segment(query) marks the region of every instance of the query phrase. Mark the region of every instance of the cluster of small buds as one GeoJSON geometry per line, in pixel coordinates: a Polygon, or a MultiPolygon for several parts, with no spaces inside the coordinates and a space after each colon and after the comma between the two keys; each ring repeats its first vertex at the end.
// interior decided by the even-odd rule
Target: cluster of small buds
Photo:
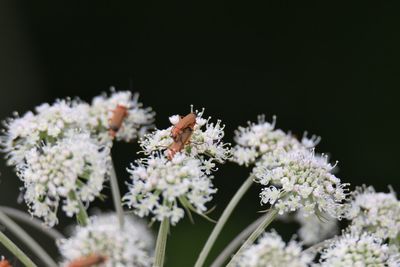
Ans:
{"type": "Polygon", "coordinates": [[[294,240],[291,240],[287,245],[276,232],[272,231],[264,234],[258,241],[257,244],[255,244],[246,249],[238,258],[238,259],[233,265],[239,267],[263,267],[267,266],[274,267],[285,267],[289,266],[294,267],[307,267],[312,263],[313,255],[302,251],[302,246],[294,240]]]}
{"type": "Polygon", "coordinates": [[[282,150],[287,152],[298,149],[314,148],[319,142],[321,138],[314,136],[307,138],[306,132],[300,142],[293,136],[279,129],[275,129],[276,117],[274,116],[272,122],[265,122],[265,115],[259,115],[257,123],[248,122],[248,127],[240,127],[236,130],[234,139],[237,144],[232,150],[233,160],[240,165],[248,166],[255,163],[258,160],[264,155],[271,153],[278,150],[282,150]]]}
{"type": "Polygon", "coordinates": [[[35,216],[43,218],[46,224],[52,226],[57,223],[57,211],[61,201],[63,210],[69,217],[79,212],[79,208],[80,202],[89,202],[93,201],[95,197],[99,196],[108,173],[109,159],[109,153],[108,148],[99,146],[96,140],[92,139],[88,133],[79,133],[72,131],[63,138],[50,145],[46,144],[33,148],[27,152],[25,162],[18,166],[18,175],[23,182],[25,187],[24,198],[28,205],[30,213],[35,216]]]}
{"type": "Polygon", "coordinates": [[[69,263],[80,258],[91,255],[96,255],[105,257],[105,262],[100,266],[111,267],[147,267],[152,265],[153,261],[153,238],[146,226],[129,216],[125,216],[125,222],[123,230],[119,227],[118,218],[114,215],[103,215],[91,217],[87,226],[77,226],[73,236],[67,239],[59,240],[59,249],[63,258],[63,262],[60,266],[69,266],[69,263]]]}
{"type": "Polygon", "coordinates": [[[394,250],[389,248],[389,246],[383,243],[383,240],[367,233],[361,233],[347,232],[332,241],[328,248],[321,253],[320,263],[315,265],[317,267],[347,267],[351,266],[358,267],[396,267],[400,266],[399,254],[394,250]]]}
{"type": "MultiPolygon", "coordinates": [[[[210,122],[211,116],[207,119],[202,118],[204,112],[204,108],[201,112],[196,111],[196,122],[189,143],[187,144],[182,152],[191,157],[197,157],[207,164],[211,164],[211,161],[223,162],[230,157],[230,149],[229,144],[221,142],[224,135],[224,127],[219,119],[216,123],[210,122]]],[[[161,130],[157,130],[144,136],[146,137],[139,141],[144,153],[149,155],[155,151],[165,151],[170,146],[173,141],[171,135],[171,131],[175,125],[179,122],[180,116],[178,115],[174,115],[169,118],[172,126],[167,129],[161,130]]]]}
{"type": "MultiPolygon", "coordinates": [[[[129,191],[124,197],[125,204],[133,208],[135,213],[141,217],[151,215],[154,220],[161,221],[168,217],[172,226],[184,217],[184,211],[180,206],[184,207],[188,212],[192,211],[204,216],[207,210],[206,205],[211,199],[216,190],[213,186],[211,173],[216,170],[215,162],[222,163],[230,156],[229,144],[222,143],[224,132],[220,121],[214,124],[202,118],[204,110],[196,113],[196,121],[189,142],[185,144],[182,150],[177,152],[173,157],[168,158],[167,150],[174,141],[171,135],[172,126],[165,130],[157,130],[145,136],[140,142],[143,152],[149,157],[136,161],[129,171],[131,175],[132,183],[129,187],[129,191]]],[[[170,121],[174,126],[181,119],[178,115],[170,117],[170,121]]]]}
{"type": "Polygon", "coordinates": [[[213,188],[211,177],[205,174],[209,171],[198,158],[191,157],[183,153],[177,153],[172,160],[168,160],[165,156],[158,154],[152,155],[145,159],[138,160],[129,171],[131,175],[132,183],[129,187],[129,191],[124,197],[124,201],[128,206],[133,208],[135,213],[140,217],[153,215],[155,220],[161,221],[165,218],[169,218],[172,225],[175,225],[178,221],[184,217],[184,210],[178,206],[178,204],[199,214],[203,214],[207,209],[205,204],[211,200],[213,195],[217,190],[213,188]]]}
{"type": "Polygon", "coordinates": [[[273,161],[268,161],[266,165],[264,160],[257,163],[253,171],[255,177],[255,181],[265,186],[260,194],[261,203],[274,205],[281,215],[282,214],[302,209],[305,216],[316,213],[324,212],[335,218],[341,218],[347,206],[343,203],[346,199],[347,195],[347,184],[342,184],[340,180],[331,172],[334,167],[328,162],[328,158],[324,155],[320,156],[314,154],[314,151],[310,151],[305,149],[300,149],[287,152],[282,152],[278,151],[274,152],[273,161]]]}
{"type": "Polygon", "coordinates": [[[6,120],[5,124],[6,128],[1,139],[1,145],[3,152],[7,153],[8,164],[16,166],[24,161],[27,151],[43,142],[47,144],[53,143],[64,136],[66,132],[72,129],[77,129],[90,132],[94,138],[99,140],[104,144],[111,144],[111,139],[108,132],[109,126],[109,122],[112,118],[113,112],[118,105],[126,107],[127,113],[117,134],[116,138],[120,140],[130,141],[141,136],[151,127],[154,120],[154,112],[149,108],[142,108],[142,104],[138,102],[138,95],[133,95],[129,91],[119,92],[115,92],[112,90],[111,96],[102,95],[94,98],[92,104],[90,105],[80,100],[57,100],[54,104],[50,105],[46,103],[35,108],[35,112],[30,111],[26,113],[21,117],[17,115],[13,118],[6,120]]]}
{"type": "Polygon", "coordinates": [[[298,231],[298,235],[300,239],[304,245],[311,245],[315,244],[332,237],[337,234],[339,229],[338,224],[338,220],[332,217],[325,213],[318,216],[306,216],[302,210],[299,210],[295,215],[296,221],[301,225],[298,231]]]}
{"type": "Polygon", "coordinates": [[[363,232],[367,231],[383,239],[395,239],[400,237],[400,202],[396,197],[395,192],[385,193],[377,193],[372,186],[367,187],[365,186],[356,189],[352,194],[352,199],[349,205],[349,209],[346,217],[351,221],[350,230],[357,232],[363,232]]]}

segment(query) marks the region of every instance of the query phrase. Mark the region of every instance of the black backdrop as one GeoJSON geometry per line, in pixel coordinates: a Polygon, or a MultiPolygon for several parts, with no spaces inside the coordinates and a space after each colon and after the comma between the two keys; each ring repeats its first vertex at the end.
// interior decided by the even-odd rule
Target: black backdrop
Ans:
{"type": "MultiPolygon", "coordinates": [[[[270,119],[274,113],[278,116],[277,126],[301,135],[304,130],[322,136],[319,152],[329,152],[334,160],[339,160],[339,177],[355,185],[372,184],[384,191],[389,183],[399,191],[398,159],[399,143],[398,97],[399,27],[398,9],[389,2],[382,1],[373,5],[333,5],[326,3],[268,3],[246,2],[162,1],[108,1],[22,2],[0,1],[0,114],[3,119],[16,110],[23,112],[43,102],[51,102],[57,97],[78,96],[87,100],[112,86],[140,92],[143,103],[153,107],[157,113],[157,127],[167,127],[169,114],[187,113],[190,104],[206,108],[206,115],[222,119],[226,126],[226,139],[231,142],[234,129],[263,112],[270,119]]],[[[213,225],[197,217],[194,226],[186,219],[172,230],[167,253],[167,266],[190,267],[213,225]]],[[[216,210],[211,216],[217,218],[248,172],[245,168],[227,164],[216,173],[215,184],[220,189],[215,198],[216,210]]],[[[218,250],[243,227],[253,220],[259,209],[258,190],[256,186],[242,202],[217,245],[218,250]]],[[[13,172],[2,162],[0,204],[26,208],[15,201],[20,183],[13,172]]],[[[136,156],[137,146],[120,144],[113,150],[122,187],[127,176],[125,168],[136,156]]],[[[103,209],[111,208],[111,201],[99,204],[103,209]]],[[[281,229],[287,238],[292,232],[281,229]]],[[[56,252],[48,245],[50,252],[56,252]]]]}

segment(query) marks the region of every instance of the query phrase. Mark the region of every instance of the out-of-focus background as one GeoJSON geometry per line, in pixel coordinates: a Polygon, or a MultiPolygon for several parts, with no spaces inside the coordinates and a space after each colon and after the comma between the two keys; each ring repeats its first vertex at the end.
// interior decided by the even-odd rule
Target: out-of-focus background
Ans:
{"type": "MultiPolygon", "coordinates": [[[[274,114],[278,116],[277,127],[300,136],[305,130],[323,137],[317,151],[330,153],[332,160],[339,160],[338,176],[354,185],[371,184],[379,190],[386,190],[389,183],[395,190],[400,191],[398,164],[400,147],[399,134],[399,80],[400,42],[398,9],[388,2],[350,6],[321,3],[308,4],[283,1],[261,5],[254,2],[181,1],[173,3],[169,1],[104,1],[34,1],[28,2],[0,1],[0,118],[4,119],[15,111],[22,113],[41,103],[68,96],[78,96],[88,101],[111,86],[140,92],[142,102],[157,111],[156,124],[161,128],[169,126],[168,115],[188,113],[190,103],[198,108],[206,107],[206,115],[222,119],[226,126],[226,140],[232,142],[234,129],[264,112],[269,120],[274,114]]],[[[214,224],[196,216],[194,225],[186,219],[173,228],[168,243],[166,267],[191,267],[214,224]]],[[[213,251],[211,259],[244,227],[259,216],[259,187],[254,186],[241,203],[232,217],[213,251]]],[[[248,174],[248,169],[229,163],[220,168],[215,177],[215,185],[219,190],[212,204],[217,208],[210,216],[217,219],[232,196],[248,174]]],[[[26,210],[25,204],[16,202],[21,184],[12,170],[1,160],[0,205],[7,205],[26,210]]],[[[134,144],[118,144],[113,151],[122,190],[128,177],[125,168],[137,157],[138,146],[134,144]]],[[[36,239],[55,255],[53,244],[34,231],[36,239]]],[[[288,228],[276,223],[275,228],[287,238],[292,234],[293,227],[288,228]]],[[[112,208],[110,200],[98,204],[105,210],[112,208]]],[[[65,219],[59,230],[73,222],[69,219],[65,219]]],[[[8,255],[1,246],[0,254],[8,255]]]]}

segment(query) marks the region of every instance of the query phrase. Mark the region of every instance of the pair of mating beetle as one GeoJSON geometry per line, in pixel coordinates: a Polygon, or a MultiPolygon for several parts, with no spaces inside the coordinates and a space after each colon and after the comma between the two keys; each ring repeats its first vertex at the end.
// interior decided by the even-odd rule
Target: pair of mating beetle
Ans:
{"type": "MultiPolygon", "coordinates": [[[[195,113],[190,113],[184,117],[181,117],[178,123],[173,127],[171,131],[171,135],[173,142],[168,148],[167,153],[167,157],[171,161],[175,154],[181,151],[184,147],[190,140],[196,121],[196,117],[195,113]]],[[[116,135],[128,113],[127,107],[119,104],[113,111],[113,114],[109,122],[109,133],[112,138],[115,138],[116,135]]]]}

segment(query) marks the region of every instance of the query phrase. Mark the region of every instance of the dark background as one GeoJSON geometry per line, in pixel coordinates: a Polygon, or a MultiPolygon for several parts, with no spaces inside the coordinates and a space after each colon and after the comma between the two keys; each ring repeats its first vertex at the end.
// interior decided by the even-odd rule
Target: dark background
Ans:
{"type": "MultiPolygon", "coordinates": [[[[0,1],[0,116],[6,119],[15,109],[22,113],[41,103],[68,96],[78,96],[87,100],[112,86],[140,92],[143,103],[154,108],[157,113],[157,127],[168,127],[168,115],[188,112],[190,104],[206,108],[206,115],[222,119],[226,126],[226,140],[232,143],[233,131],[239,125],[245,125],[247,120],[255,120],[257,115],[263,113],[270,119],[274,113],[278,116],[278,127],[301,135],[304,130],[323,136],[318,152],[329,152],[334,160],[338,160],[340,171],[338,176],[354,185],[372,184],[379,190],[386,190],[389,183],[399,192],[398,162],[400,149],[398,109],[399,31],[398,9],[389,2],[382,1],[373,5],[335,5],[316,3],[305,4],[283,1],[261,5],[252,1],[230,2],[181,1],[177,2],[134,1],[56,2],[35,1],[25,2],[0,1]]],[[[186,219],[172,229],[167,252],[167,266],[180,267],[192,266],[212,227],[210,223],[196,216],[194,226],[186,219]]],[[[255,185],[233,215],[214,251],[213,256],[246,225],[256,218],[260,209],[258,196],[259,188],[255,185]]],[[[214,202],[217,207],[210,217],[217,218],[248,173],[247,169],[228,163],[216,173],[215,184],[219,190],[214,202]]],[[[1,166],[0,204],[14,206],[25,210],[25,205],[16,203],[20,183],[10,167],[6,167],[3,159],[1,166]]],[[[113,151],[122,187],[127,177],[125,167],[137,157],[137,145],[118,144],[113,151]]],[[[36,233],[36,237],[54,254],[53,245],[36,233]]],[[[274,225],[286,238],[293,233],[279,225],[274,225]]],[[[99,204],[105,209],[111,208],[111,201],[99,204]]],[[[59,229],[73,221],[66,219],[59,229]]]]}

